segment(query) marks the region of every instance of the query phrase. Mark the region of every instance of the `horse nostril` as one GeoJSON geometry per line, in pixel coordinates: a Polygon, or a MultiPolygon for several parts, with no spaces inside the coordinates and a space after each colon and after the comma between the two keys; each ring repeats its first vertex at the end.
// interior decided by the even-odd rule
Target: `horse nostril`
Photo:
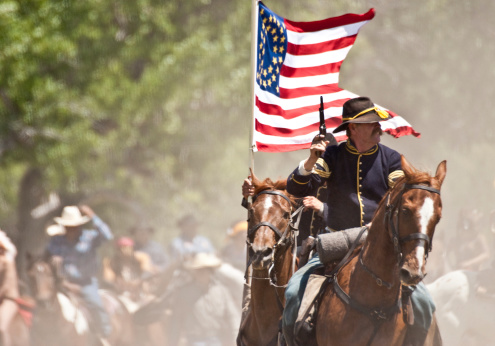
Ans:
{"type": "Polygon", "coordinates": [[[411,273],[408,269],[402,268],[400,271],[400,278],[403,283],[408,284],[416,284],[424,278],[424,275],[420,272],[416,274],[411,273]]]}
{"type": "Polygon", "coordinates": [[[407,282],[411,279],[411,273],[406,269],[402,268],[400,271],[400,276],[402,281],[407,282]]]}

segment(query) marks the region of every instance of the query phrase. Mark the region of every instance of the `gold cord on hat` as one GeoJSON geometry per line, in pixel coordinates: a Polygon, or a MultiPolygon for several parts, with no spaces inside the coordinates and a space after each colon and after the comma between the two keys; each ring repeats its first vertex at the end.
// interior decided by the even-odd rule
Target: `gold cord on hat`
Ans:
{"type": "Polygon", "coordinates": [[[389,118],[389,113],[386,111],[375,106],[370,108],[369,108],[362,111],[353,117],[345,118],[341,119],[344,121],[347,121],[352,120],[364,114],[374,110],[382,120],[383,118],[384,120],[389,118]]]}

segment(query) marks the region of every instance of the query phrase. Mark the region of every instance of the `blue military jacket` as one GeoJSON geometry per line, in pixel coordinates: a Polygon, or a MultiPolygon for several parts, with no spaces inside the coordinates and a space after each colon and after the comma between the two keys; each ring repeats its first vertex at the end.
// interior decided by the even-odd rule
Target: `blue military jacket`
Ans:
{"type": "Polygon", "coordinates": [[[371,221],[374,213],[381,199],[397,178],[402,176],[400,154],[384,145],[378,144],[364,153],[359,153],[350,140],[339,145],[328,147],[322,157],[317,162],[311,175],[301,175],[298,168],[288,177],[287,191],[297,197],[311,195],[314,190],[326,181],[328,188],[327,199],[328,211],[326,217],[327,226],[334,230],[341,230],[365,225],[371,221]]]}

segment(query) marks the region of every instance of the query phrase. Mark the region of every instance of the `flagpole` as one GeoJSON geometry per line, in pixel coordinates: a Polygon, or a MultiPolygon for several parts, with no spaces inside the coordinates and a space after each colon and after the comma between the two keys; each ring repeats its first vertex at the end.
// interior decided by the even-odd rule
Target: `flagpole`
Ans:
{"type": "Polygon", "coordinates": [[[251,113],[252,117],[251,121],[249,141],[249,168],[250,166],[254,173],[254,154],[255,146],[253,142],[254,137],[255,115],[254,117],[255,107],[255,94],[256,72],[256,62],[257,42],[258,22],[258,4],[260,0],[252,0],[251,23],[252,32],[251,45],[251,107],[251,113]]]}
{"type": "MultiPolygon", "coordinates": [[[[258,9],[258,4],[259,0],[252,0],[251,13],[251,27],[252,29],[251,48],[251,113],[252,117],[250,129],[249,142],[249,166],[254,174],[254,143],[253,143],[255,119],[254,115],[255,107],[255,94],[256,72],[257,33],[258,9]]],[[[251,279],[252,271],[252,267],[250,266],[246,268],[245,284],[243,291],[243,307],[250,294],[251,279]]],[[[249,253],[247,250],[246,255],[246,265],[249,265],[249,253]]]]}

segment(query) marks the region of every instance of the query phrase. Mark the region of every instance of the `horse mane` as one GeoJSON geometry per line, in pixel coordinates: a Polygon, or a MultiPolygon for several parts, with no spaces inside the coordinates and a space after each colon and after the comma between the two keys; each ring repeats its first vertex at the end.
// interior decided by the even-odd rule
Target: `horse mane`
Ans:
{"type": "MultiPolygon", "coordinates": [[[[407,174],[397,179],[389,190],[390,194],[396,187],[401,186],[405,184],[424,184],[431,187],[432,177],[428,172],[419,170],[409,164],[409,168],[407,174]]],[[[385,202],[388,194],[385,194],[379,203],[376,212],[375,210],[375,215],[385,202]]]]}
{"type": "Polygon", "coordinates": [[[5,250],[5,254],[4,254],[9,261],[14,261],[17,254],[17,250],[15,246],[7,235],[4,231],[0,230],[0,248],[1,248],[5,250]]]}
{"type": "Polygon", "coordinates": [[[409,172],[403,177],[396,182],[399,183],[403,180],[406,184],[426,184],[430,185],[431,184],[432,176],[427,172],[419,170],[411,166],[409,172]]]}
{"type": "Polygon", "coordinates": [[[255,188],[254,194],[256,195],[263,191],[268,190],[279,190],[284,192],[293,204],[297,204],[295,197],[290,194],[286,191],[287,184],[287,180],[281,179],[274,181],[270,178],[266,178],[262,181],[258,180],[252,173],[253,181],[253,185],[255,188]]]}
{"type": "Polygon", "coordinates": [[[253,179],[253,184],[255,188],[255,194],[257,194],[262,191],[267,190],[285,190],[287,185],[286,179],[285,181],[281,179],[274,182],[269,178],[267,178],[262,181],[257,180],[253,179]]]}

